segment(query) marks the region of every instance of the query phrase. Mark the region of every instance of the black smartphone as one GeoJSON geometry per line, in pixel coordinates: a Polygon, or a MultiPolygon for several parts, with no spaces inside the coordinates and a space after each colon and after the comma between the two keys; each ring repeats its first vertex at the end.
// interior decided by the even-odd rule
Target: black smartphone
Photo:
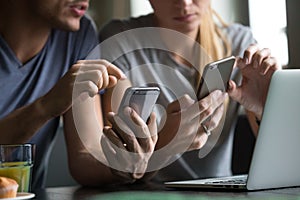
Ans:
{"type": "Polygon", "coordinates": [[[134,109],[146,123],[148,119],[159,96],[161,90],[157,87],[128,87],[125,92],[118,110],[119,115],[122,119],[126,121],[127,120],[123,113],[124,113],[124,109],[127,105],[128,106],[134,109]]]}
{"type": "Polygon", "coordinates": [[[220,90],[224,92],[227,90],[229,81],[231,76],[232,70],[234,66],[235,60],[235,56],[231,56],[226,58],[210,63],[206,65],[202,74],[200,85],[198,89],[197,94],[198,99],[201,99],[208,95],[211,92],[215,90],[220,90]]]}

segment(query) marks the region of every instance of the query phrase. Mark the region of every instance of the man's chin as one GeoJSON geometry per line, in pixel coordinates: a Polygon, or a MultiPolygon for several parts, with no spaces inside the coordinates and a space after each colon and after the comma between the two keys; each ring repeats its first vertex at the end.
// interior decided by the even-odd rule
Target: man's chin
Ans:
{"type": "Polygon", "coordinates": [[[80,21],[77,21],[79,22],[69,24],[69,26],[68,27],[70,28],[68,28],[70,32],[71,31],[78,31],[80,28],[80,21]]]}
{"type": "Polygon", "coordinates": [[[80,20],[73,20],[71,21],[70,21],[60,24],[61,25],[57,28],[65,31],[78,31],[80,28],[80,20]]]}
{"type": "Polygon", "coordinates": [[[80,28],[80,26],[79,26],[75,28],[73,27],[68,31],[74,32],[78,31],[80,28]]]}

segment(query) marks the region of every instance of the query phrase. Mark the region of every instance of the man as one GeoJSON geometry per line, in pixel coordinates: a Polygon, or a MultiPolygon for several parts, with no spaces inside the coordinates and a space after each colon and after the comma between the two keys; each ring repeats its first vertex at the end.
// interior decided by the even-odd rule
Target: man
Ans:
{"type": "Polygon", "coordinates": [[[99,127],[103,127],[100,102],[99,91],[116,84],[117,80],[125,77],[123,73],[113,65],[104,60],[83,60],[98,43],[95,30],[91,20],[84,16],[89,6],[89,0],[35,0],[7,1],[0,2],[0,128],[0,144],[32,143],[36,145],[36,152],[34,164],[32,188],[36,189],[45,186],[46,169],[51,148],[59,122],[59,117],[63,115],[64,127],[67,143],[71,172],[79,183],[91,185],[100,184],[99,180],[105,180],[105,174],[111,175],[109,169],[104,165],[100,163],[87,153],[76,132],[71,107],[75,105],[72,101],[73,87],[77,88],[77,92],[73,98],[83,102],[91,103],[95,105],[99,127]],[[96,170],[89,170],[89,167],[101,167],[96,170]],[[81,173],[84,168],[89,173],[81,173]],[[78,151],[84,152],[79,156],[78,151]]]}

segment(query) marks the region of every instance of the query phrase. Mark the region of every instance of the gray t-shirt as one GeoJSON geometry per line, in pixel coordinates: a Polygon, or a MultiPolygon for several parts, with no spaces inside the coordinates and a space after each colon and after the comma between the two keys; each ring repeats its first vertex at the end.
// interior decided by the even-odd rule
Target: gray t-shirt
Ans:
{"type": "MultiPolygon", "coordinates": [[[[98,44],[98,40],[94,26],[88,18],[84,17],[81,19],[80,30],[76,32],[69,32],[57,30],[52,30],[47,42],[43,48],[39,53],[26,63],[22,64],[8,45],[0,34],[0,94],[0,118],[4,117],[13,111],[34,101],[38,98],[46,94],[77,60],[85,59],[90,51],[98,44]]],[[[28,142],[36,145],[36,151],[34,163],[33,178],[32,185],[33,189],[44,187],[49,157],[55,136],[59,123],[59,116],[46,123],[28,142]]]]}
{"type": "MultiPolygon", "coordinates": [[[[162,45],[162,41],[156,38],[153,41],[153,34],[151,29],[146,29],[139,32],[140,28],[145,28],[154,27],[153,18],[153,14],[125,20],[113,20],[100,29],[99,38],[102,45],[101,56],[107,59],[123,70],[134,86],[158,85],[162,91],[157,103],[165,108],[168,104],[184,94],[195,95],[196,81],[196,69],[180,64],[174,60],[167,48],[162,45]],[[135,29],[138,33],[134,32],[129,32],[135,29]]],[[[235,101],[230,101],[224,126],[221,134],[210,153],[202,158],[198,158],[199,151],[191,151],[179,156],[176,161],[160,170],[154,179],[161,181],[165,181],[220,176],[224,176],[231,175],[231,165],[233,138],[233,133],[237,115],[238,105],[235,101]]],[[[256,42],[249,28],[243,26],[238,24],[233,24],[224,30],[232,47],[232,55],[238,56],[242,56],[245,49],[251,44],[256,42]]],[[[159,122],[164,113],[158,107],[155,111],[159,122]]],[[[231,78],[239,82],[240,75],[236,69],[231,78]]],[[[174,43],[180,44],[181,41],[174,39],[174,43]]],[[[214,138],[210,136],[209,140],[214,138]]]]}

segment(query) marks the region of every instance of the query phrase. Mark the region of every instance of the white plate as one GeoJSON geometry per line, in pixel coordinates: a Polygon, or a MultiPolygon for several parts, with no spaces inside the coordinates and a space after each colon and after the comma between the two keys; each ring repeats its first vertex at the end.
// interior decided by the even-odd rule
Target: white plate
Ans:
{"type": "Polygon", "coordinates": [[[19,192],[15,198],[4,198],[0,200],[21,200],[30,199],[36,196],[35,195],[34,193],[19,192]]]}

